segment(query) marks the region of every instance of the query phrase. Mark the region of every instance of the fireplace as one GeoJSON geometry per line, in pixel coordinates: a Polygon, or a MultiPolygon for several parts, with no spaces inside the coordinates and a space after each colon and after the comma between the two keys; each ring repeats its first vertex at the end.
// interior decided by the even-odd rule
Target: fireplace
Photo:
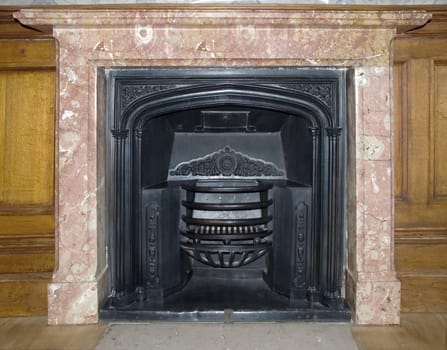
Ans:
{"type": "Polygon", "coordinates": [[[228,318],[229,309],[235,318],[276,320],[279,311],[282,318],[345,319],[351,317],[345,304],[343,285],[345,209],[346,128],[346,81],[349,71],[344,68],[243,67],[223,68],[204,67],[190,68],[111,68],[104,71],[107,89],[106,136],[106,180],[108,211],[106,233],[109,244],[111,295],[103,312],[105,317],[146,318],[208,319],[228,318]],[[252,299],[248,308],[241,300],[252,299]],[[228,288],[215,288],[223,282],[228,288]],[[259,289],[266,295],[259,298],[259,289]]]}
{"type": "MultiPolygon", "coordinates": [[[[395,275],[393,259],[392,104],[391,58],[392,40],[396,34],[425,24],[431,17],[422,10],[394,10],[375,11],[365,8],[341,8],[259,5],[166,6],[155,5],[128,9],[121,7],[88,9],[82,8],[54,8],[21,10],[14,15],[22,23],[40,30],[52,32],[58,43],[58,99],[56,169],[56,222],[57,266],[48,289],[48,319],[50,324],[73,324],[98,322],[100,308],[108,298],[114,282],[110,277],[108,261],[114,249],[107,244],[108,197],[105,178],[107,170],[106,115],[107,108],[105,76],[107,69],[173,67],[235,69],[239,67],[250,68],[306,67],[316,69],[349,69],[351,77],[347,82],[346,124],[340,133],[346,138],[345,243],[342,292],[350,307],[354,322],[361,324],[399,324],[400,285],[395,275]]],[[[237,153],[281,167],[273,161],[239,149],[233,143],[196,155],[200,159],[220,152],[237,153]]],[[[238,105],[228,111],[238,115],[232,125],[237,128],[245,125],[244,113],[250,111],[238,105]]],[[[200,110],[221,113],[225,109],[215,105],[200,110]]],[[[207,123],[198,123],[204,130],[220,126],[207,123]]],[[[182,160],[176,164],[192,162],[195,158],[182,160]]],[[[333,130],[333,138],[338,138],[338,130],[333,130]]],[[[267,251],[258,261],[266,260],[267,251]]],[[[309,137],[308,131],[299,136],[309,137]]]]}

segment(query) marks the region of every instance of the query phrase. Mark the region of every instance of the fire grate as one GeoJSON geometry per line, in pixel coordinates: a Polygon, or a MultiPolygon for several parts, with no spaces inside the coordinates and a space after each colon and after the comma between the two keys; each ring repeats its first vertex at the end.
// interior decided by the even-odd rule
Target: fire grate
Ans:
{"type": "Polygon", "coordinates": [[[238,267],[248,264],[258,259],[270,250],[272,245],[270,238],[272,231],[267,227],[272,218],[268,213],[268,207],[272,204],[272,200],[268,198],[268,190],[272,188],[271,184],[255,180],[200,180],[181,186],[186,192],[186,200],[181,201],[186,210],[186,215],[181,216],[186,228],[181,231],[182,237],[181,248],[189,255],[200,262],[213,267],[225,268],[238,267]]]}

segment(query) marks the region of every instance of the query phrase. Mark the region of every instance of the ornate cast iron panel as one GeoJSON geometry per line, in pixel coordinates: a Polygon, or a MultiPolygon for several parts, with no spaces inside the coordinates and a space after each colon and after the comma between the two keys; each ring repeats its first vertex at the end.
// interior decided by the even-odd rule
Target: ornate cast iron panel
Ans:
{"type": "MultiPolygon", "coordinates": [[[[323,304],[334,311],[343,307],[342,289],[344,237],[344,207],[346,132],[346,82],[348,74],[347,69],[304,69],[288,67],[256,68],[233,68],[158,68],[106,69],[107,101],[107,119],[106,182],[108,199],[110,203],[107,232],[109,238],[112,291],[111,304],[118,308],[136,301],[150,303],[152,297],[160,301],[167,295],[181,289],[190,278],[191,262],[181,250],[181,233],[183,228],[183,249],[201,245],[199,237],[210,236],[218,225],[209,225],[201,232],[195,218],[181,215],[182,209],[187,211],[198,204],[185,198],[182,205],[182,187],[185,183],[202,179],[250,179],[271,182],[273,196],[261,202],[270,202],[266,218],[271,217],[259,237],[250,238],[254,243],[268,242],[269,249],[262,250],[267,266],[265,280],[272,290],[293,299],[306,299],[323,304]],[[174,137],[182,133],[184,149],[195,155],[170,164],[169,159],[174,137]],[[268,142],[280,146],[280,161],[276,161],[279,151],[258,155],[268,142]],[[253,140],[258,138],[259,147],[253,147],[253,140]],[[241,140],[245,137],[250,140],[245,146],[241,140]],[[220,147],[207,148],[213,142],[220,147]],[[272,141],[272,137],[280,138],[280,142],[272,141]],[[208,136],[202,147],[198,144],[208,136]]],[[[218,256],[210,265],[237,266],[218,256]]],[[[221,235],[238,235],[239,232],[220,232],[221,235]]],[[[223,247],[229,243],[222,239],[223,247]]]]}
{"type": "Polygon", "coordinates": [[[229,146],[225,146],[225,148],[207,155],[201,158],[178,164],[174,169],[170,170],[169,175],[173,177],[175,176],[190,177],[205,177],[209,178],[216,177],[254,177],[258,178],[269,177],[283,177],[285,173],[273,164],[259,159],[255,159],[234,150],[229,146]]]}

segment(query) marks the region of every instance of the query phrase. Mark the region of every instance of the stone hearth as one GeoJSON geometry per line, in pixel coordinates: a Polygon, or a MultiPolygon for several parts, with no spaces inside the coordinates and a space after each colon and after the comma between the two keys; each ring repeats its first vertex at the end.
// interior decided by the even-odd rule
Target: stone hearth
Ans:
{"type": "Polygon", "coordinates": [[[361,324],[399,324],[400,284],[395,275],[393,257],[392,85],[391,60],[392,39],[398,33],[425,24],[431,16],[422,11],[374,11],[318,8],[314,10],[291,6],[174,6],[148,6],[129,10],[124,7],[90,9],[62,8],[21,10],[14,15],[21,23],[45,31],[51,30],[58,43],[59,94],[57,123],[56,188],[56,218],[57,266],[48,289],[48,319],[50,324],[77,324],[98,322],[98,309],[109,294],[105,221],[106,213],[104,179],[105,168],[104,141],[105,104],[102,67],[128,67],[193,66],[202,67],[287,66],[310,67],[351,67],[355,73],[348,87],[348,145],[346,277],[345,295],[352,309],[354,322],[361,324]]]}

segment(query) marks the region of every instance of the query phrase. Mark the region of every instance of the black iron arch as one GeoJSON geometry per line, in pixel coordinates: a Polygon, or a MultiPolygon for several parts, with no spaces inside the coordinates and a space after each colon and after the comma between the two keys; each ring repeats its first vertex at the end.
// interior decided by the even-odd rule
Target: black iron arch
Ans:
{"type": "Polygon", "coordinates": [[[330,108],[322,103],[320,99],[305,93],[270,87],[261,87],[249,85],[230,84],[201,85],[184,88],[176,88],[140,98],[127,106],[119,118],[118,130],[128,130],[137,129],[148,120],[167,114],[199,107],[212,107],[230,104],[245,107],[256,107],[269,110],[274,110],[302,117],[308,120],[313,127],[324,128],[333,128],[337,126],[337,115],[331,114],[330,108]]]}
{"type": "Polygon", "coordinates": [[[129,219],[129,215],[139,204],[141,182],[139,178],[141,157],[140,152],[143,126],[147,121],[178,111],[201,107],[214,107],[230,104],[245,107],[254,107],[276,110],[307,119],[311,123],[310,131],[313,141],[313,152],[320,155],[314,157],[312,174],[314,186],[312,192],[313,210],[311,243],[319,250],[311,263],[320,267],[310,269],[309,292],[328,306],[338,307],[341,299],[342,270],[333,266],[343,266],[343,232],[344,154],[345,144],[343,135],[345,122],[345,103],[346,71],[317,69],[314,73],[307,69],[252,68],[246,75],[246,69],[216,69],[190,68],[185,77],[183,68],[162,69],[159,73],[154,67],[145,71],[140,69],[132,70],[112,70],[108,76],[109,106],[107,114],[109,131],[106,135],[110,149],[107,160],[111,173],[106,179],[113,210],[107,229],[110,233],[110,255],[112,260],[111,279],[115,305],[126,304],[137,298],[139,285],[135,276],[139,274],[138,257],[137,231],[134,222],[139,222],[139,217],[129,219]]]}

